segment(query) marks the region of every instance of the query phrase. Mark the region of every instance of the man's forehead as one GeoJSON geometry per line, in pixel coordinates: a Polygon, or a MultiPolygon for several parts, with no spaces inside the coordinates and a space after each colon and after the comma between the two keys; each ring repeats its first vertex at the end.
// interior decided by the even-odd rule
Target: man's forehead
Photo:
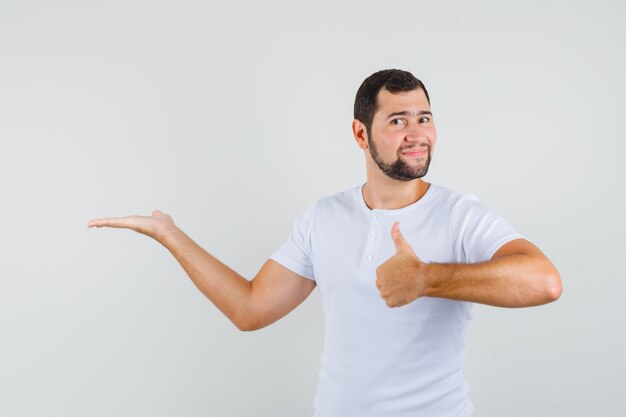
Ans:
{"type": "Polygon", "coordinates": [[[377,103],[378,111],[388,112],[403,111],[408,111],[416,113],[419,113],[423,111],[430,111],[430,107],[424,91],[421,89],[392,93],[384,88],[379,91],[377,98],[377,103]]]}

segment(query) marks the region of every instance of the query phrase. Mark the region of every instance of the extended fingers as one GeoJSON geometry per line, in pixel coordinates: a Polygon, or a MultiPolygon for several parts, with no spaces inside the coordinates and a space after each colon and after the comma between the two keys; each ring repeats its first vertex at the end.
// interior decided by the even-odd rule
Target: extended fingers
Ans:
{"type": "Polygon", "coordinates": [[[130,220],[132,216],[126,217],[99,218],[93,219],[88,222],[88,228],[95,227],[103,227],[124,228],[128,228],[131,224],[130,220]]]}

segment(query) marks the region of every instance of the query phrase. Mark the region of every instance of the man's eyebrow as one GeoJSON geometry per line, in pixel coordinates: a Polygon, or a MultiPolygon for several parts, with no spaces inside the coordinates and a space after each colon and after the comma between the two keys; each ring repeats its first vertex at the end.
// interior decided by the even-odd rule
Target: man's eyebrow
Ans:
{"type": "Polygon", "coordinates": [[[395,112],[388,115],[387,118],[388,119],[392,117],[399,116],[412,116],[431,115],[432,117],[432,112],[430,111],[423,110],[416,113],[416,112],[405,111],[395,112]]]}

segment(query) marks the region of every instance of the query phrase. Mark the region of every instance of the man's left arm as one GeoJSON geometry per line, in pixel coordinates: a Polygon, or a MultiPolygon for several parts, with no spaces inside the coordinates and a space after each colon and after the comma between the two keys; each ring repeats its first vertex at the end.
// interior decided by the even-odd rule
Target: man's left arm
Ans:
{"type": "Polygon", "coordinates": [[[409,303],[422,296],[445,298],[479,303],[502,307],[525,307],[545,304],[559,299],[562,289],[560,275],[548,258],[532,243],[522,238],[513,240],[500,247],[489,261],[471,264],[454,264],[422,263],[400,232],[399,224],[395,223],[391,232],[396,248],[396,254],[378,267],[376,284],[381,295],[389,307],[398,307],[409,303]]]}

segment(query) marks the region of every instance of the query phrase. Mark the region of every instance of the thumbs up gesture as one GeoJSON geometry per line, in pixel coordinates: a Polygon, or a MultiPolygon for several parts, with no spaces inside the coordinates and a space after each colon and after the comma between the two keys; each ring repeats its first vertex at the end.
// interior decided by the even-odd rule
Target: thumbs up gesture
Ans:
{"type": "Polygon", "coordinates": [[[391,231],[391,236],[396,248],[396,253],[379,266],[376,270],[376,285],[387,306],[392,307],[399,307],[410,303],[415,300],[423,294],[426,287],[426,283],[424,271],[424,265],[415,254],[412,248],[404,238],[400,232],[399,221],[393,224],[391,231]]]}

